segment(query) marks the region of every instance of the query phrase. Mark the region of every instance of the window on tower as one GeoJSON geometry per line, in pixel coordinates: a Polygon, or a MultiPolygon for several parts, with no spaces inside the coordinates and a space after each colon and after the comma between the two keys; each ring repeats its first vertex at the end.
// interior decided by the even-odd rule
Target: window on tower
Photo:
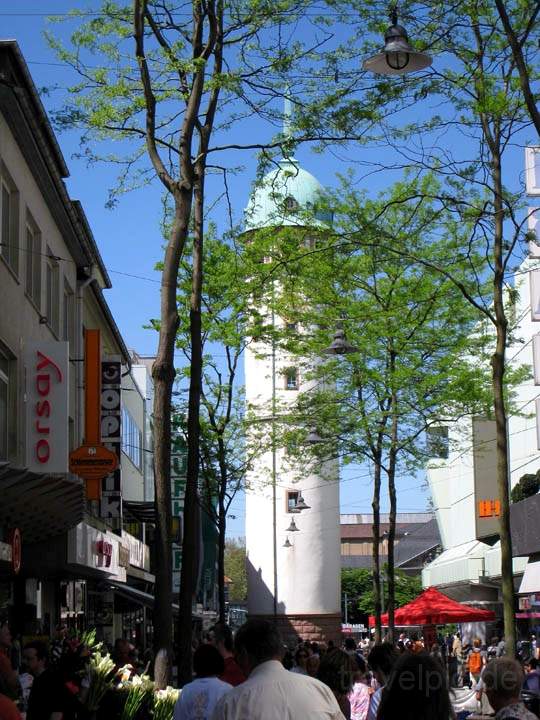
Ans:
{"type": "Polygon", "coordinates": [[[299,205],[297,201],[294,197],[290,196],[288,196],[287,198],[286,196],[284,203],[284,207],[286,212],[291,212],[298,209],[299,205]]]}
{"type": "Polygon", "coordinates": [[[285,389],[293,391],[298,389],[298,369],[295,367],[290,367],[285,369],[284,373],[285,381],[285,389]]]}
{"type": "Polygon", "coordinates": [[[301,511],[295,509],[298,503],[299,491],[286,490],[286,501],[287,505],[286,510],[289,513],[296,513],[301,511]]]}

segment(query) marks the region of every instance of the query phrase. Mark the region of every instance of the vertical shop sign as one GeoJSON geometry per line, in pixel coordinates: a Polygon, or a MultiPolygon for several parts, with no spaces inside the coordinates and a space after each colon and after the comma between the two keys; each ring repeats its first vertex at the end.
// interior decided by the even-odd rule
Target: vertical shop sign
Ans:
{"type": "Polygon", "coordinates": [[[473,457],[475,504],[475,519],[476,539],[486,542],[493,542],[499,535],[500,500],[498,492],[496,458],[495,450],[496,446],[496,426],[494,421],[476,416],[473,420],[473,457]]]}
{"type": "Polygon", "coordinates": [[[102,490],[100,504],[100,516],[114,521],[121,528],[122,510],[121,455],[121,363],[119,355],[104,358],[101,364],[101,440],[105,447],[115,453],[118,459],[118,464],[116,469],[102,480],[102,490]]]}
{"type": "Polygon", "coordinates": [[[26,344],[24,359],[26,368],[26,466],[31,471],[43,473],[65,473],[68,469],[68,387],[69,381],[68,342],[44,341],[26,344]]]}
{"type": "MultiPolygon", "coordinates": [[[[186,477],[187,453],[186,447],[184,441],[180,438],[175,438],[173,444],[171,482],[171,512],[173,520],[173,526],[175,517],[179,519],[178,527],[183,528],[183,519],[186,477]]],[[[173,542],[172,548],[173,560],[173,593],[178,593],[180,589],[180,583],[182,556],[182,538],[180,532],[180,537],[176,538],[177,542],[173,542]]]]}

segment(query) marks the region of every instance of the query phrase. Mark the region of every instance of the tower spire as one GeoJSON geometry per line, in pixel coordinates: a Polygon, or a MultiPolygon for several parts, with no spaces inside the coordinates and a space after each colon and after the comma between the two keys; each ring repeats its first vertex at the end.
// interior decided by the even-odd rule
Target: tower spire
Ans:
{"type": "MultiPolygon", "coordinates": [[[[290,86],[288,82],[285,84],[284,95],[283,127],[283,134],[285,143],[290,143],[292,139],[292,103],[290,97],[290,86]]],[[[283,154],[284,159],[289,159],[291,156],[288,148],[285,148],[283,154]]]]}

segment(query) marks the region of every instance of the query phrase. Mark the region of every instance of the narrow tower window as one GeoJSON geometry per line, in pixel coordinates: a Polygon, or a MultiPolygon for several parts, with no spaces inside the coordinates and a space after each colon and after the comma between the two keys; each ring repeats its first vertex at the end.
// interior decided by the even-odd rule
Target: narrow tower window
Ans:
{"type": "Polygon", "coordinates": [[[298,390],[298,369],[294,367],[286,368],[284,372],[285,380],[285,390],[298,390]]]}
{"type": "Polygon", "coordinates": [[[290,196],[289,196],[285,199],[284,204],[285,209],[288,213],[295,210],[299,207],[298,203],[294,197],[290,196]]]}
{"type": "Polygon", "coordinates": [[[289,513],[300,512],[295,509],[298,502],[299,491],[286,490],[287,512],[289,513]]]}

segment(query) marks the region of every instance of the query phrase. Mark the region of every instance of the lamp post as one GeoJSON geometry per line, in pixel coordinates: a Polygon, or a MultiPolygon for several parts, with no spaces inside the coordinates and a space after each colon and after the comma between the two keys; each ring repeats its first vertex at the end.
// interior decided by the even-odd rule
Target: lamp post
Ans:
{"type": "Polygon", "coordinates": [[[407,33],[404,27],[398,24],[397,5],[391,5],[390,16],[391,26],[386,30],[384,38],[385,44],[381,51],[363,62],[363,69],[382,75],[401,75],[418,71],[429,67],[433,60],[428,54],[415,51],[409,43],[407,33]]]}

